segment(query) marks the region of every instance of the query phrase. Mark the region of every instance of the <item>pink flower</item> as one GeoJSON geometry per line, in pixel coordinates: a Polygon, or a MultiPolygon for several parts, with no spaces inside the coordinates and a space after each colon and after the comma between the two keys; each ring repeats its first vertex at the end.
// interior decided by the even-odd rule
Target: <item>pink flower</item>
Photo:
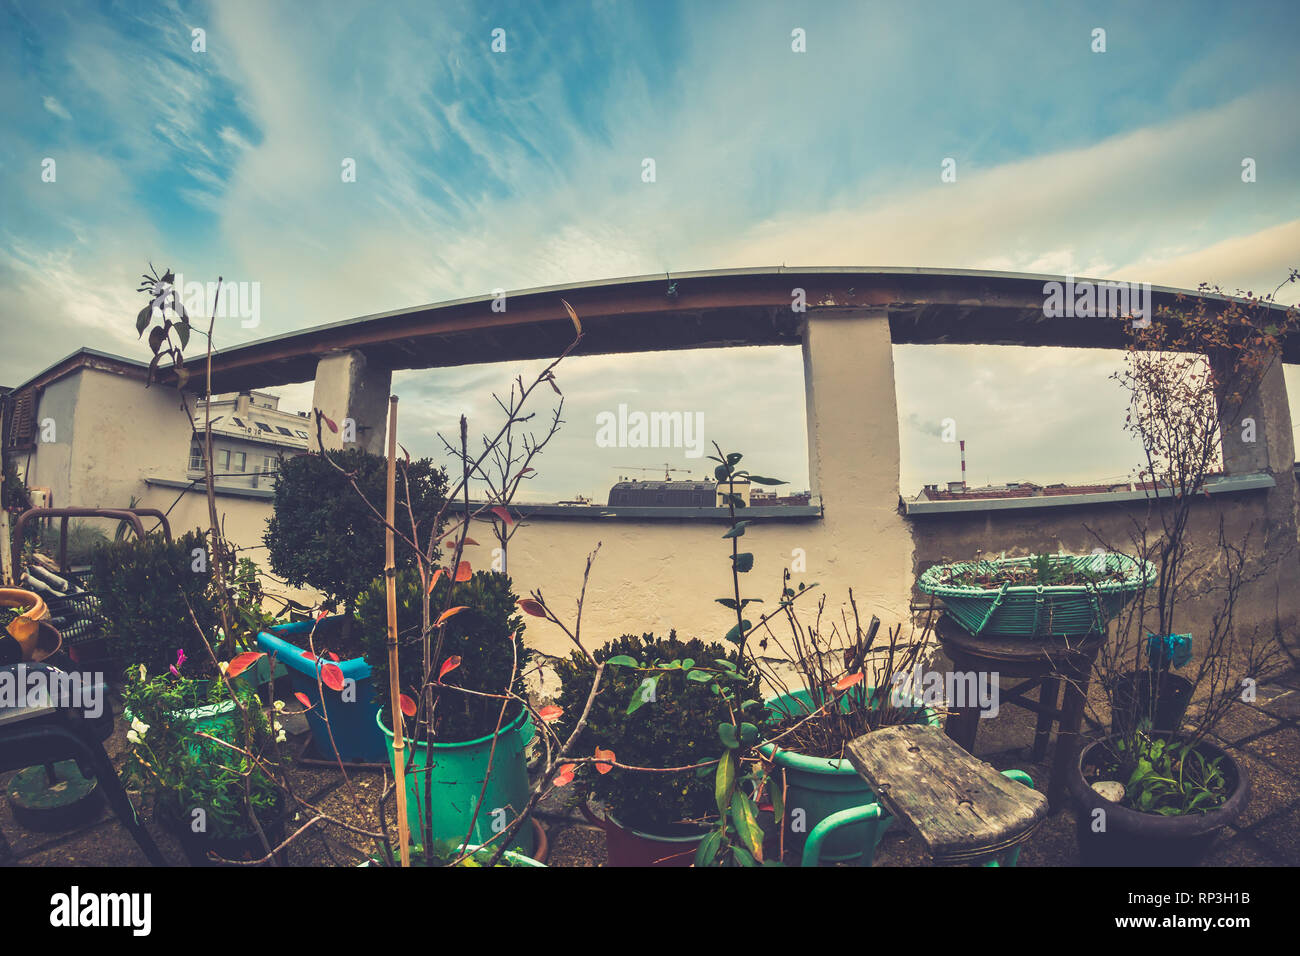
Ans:
{"type": "Polygon", "coordinates": [[[179,669],[184,663],[186,656],[183,650],[178,648],[176,664],[171,666],[169,669],[172,675],[179,677],[180,673],[179,669]]]}

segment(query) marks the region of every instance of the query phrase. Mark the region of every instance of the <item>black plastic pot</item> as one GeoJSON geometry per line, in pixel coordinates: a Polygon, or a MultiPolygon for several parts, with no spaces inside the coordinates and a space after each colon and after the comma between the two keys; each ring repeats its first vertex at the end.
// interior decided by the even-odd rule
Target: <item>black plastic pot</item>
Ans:
{"type": "MultiPolygon", "coordinates": [[[[1082,864],[1086,866],[1197,866],[1204,860],[1224,826],[1235,821],[1245,809],[1249,796],[1249,780],[1245,773],[1226,751],[1206,741],[1199,742],[1195,748],[1207,759],[1221,758],[1220,767],[1230,788],[1227,799],[1221,806],[1209,812],[1170,816],[1141,812],[1104,799],[1087,782],[1083,771],[1091,759],[1107,741],[1096,741],[1083,748],[1077,761],[1067,769],[1066,785],[1076,805],[1076,831],[1082,864]],[[1098,811],[1103,811],[1100,821],[1105,827],[1099,833],[1095,828],[1099,821],[1098,811]]],[[[1171,734],[1154,734],[1169,740],[1171,734]]]]}
{"type": "Polygon", "coordinates": [[[1194,689],[1192,682],[1167,671],[1142,670],[1123,675],[1116,686],[1111,725],[1112,734],[1124,736],[1131,734],[1133,721],[1148,716],[1152,718],[1152,730],[1156,732],[1177,733],[1180,729],[1194,689]],[[1151,700],[1154,683],[1155,699],[1151,700]]]}
{"type": "MultiPolygon", "coordinates": [[[[208,858],[209,851],[226,860],[259,860],[267,853],[255,831],[245,836],[225,837],[215,834],[194,832],[188,818],[163,797],[155,801],[155,820],[160,827],[177,839],[189,865],[206,867],[228,865],[208,858]]],[[[273,848],[284,840],[287,815],[282,797],[277,800],[274,812],[259,820],[268,841],[273,848]]],[[[280,865],[287,865],[285,850],[275,858],[280,865]]]]}

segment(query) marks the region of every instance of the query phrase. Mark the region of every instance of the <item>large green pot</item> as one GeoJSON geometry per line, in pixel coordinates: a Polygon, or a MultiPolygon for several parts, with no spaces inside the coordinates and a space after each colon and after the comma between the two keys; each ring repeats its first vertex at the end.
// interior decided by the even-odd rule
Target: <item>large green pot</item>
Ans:
{"type": "MultiPolygon", "coordinates": [[[[414,843],[423,839],[420,819],[428,776],[432,809],[432,840],[463,843],[473,817],[475,824],[468,843],[483,844],[511,822],[524,807],[530,795],[525,751],[535,732],[528,711],[523,708],[516,719],[501,729],[488,773],[493,736],[489,734],[473,741],[433,743],[433,764],[429,767],[429,747],[423,742],[407,739],[405,753],[407,815],[414,843]],[[482,802],[476,818],[473,813],[482,791],[482,802]]],[[[534,828],[521,826],[509,848],[531,856],[534,850],[534,828]]],[[[383,708],[375,716],[384,735],[393,767],[393,732],[385,725],[383,708]]]]}
{"type": "MultiPolygon", "coordinates": [[[[768,743],[759,747],[764,756],[771,757],[775,749],[774,764],[784,771],[786,788],[785,805],[786,849],[800,850],[808,834],[823,820],[835,813],[875,803],[876,795],[847,760],[809,756],[768,743]]],[[[860,859],[868,847],[874,849],[894,821],[891,815],[883,814],[878,818],[838,828],[824,843],[821,859],[828,862],[842,862],[860,859]]],[[[785,716],[806,713],[811,699],[807,691],[798,691],[767,700],[768,709],[785,716]]],[[[933,710],[925,709],[922,719],[937,726],[941,720],[933,710]]]]}

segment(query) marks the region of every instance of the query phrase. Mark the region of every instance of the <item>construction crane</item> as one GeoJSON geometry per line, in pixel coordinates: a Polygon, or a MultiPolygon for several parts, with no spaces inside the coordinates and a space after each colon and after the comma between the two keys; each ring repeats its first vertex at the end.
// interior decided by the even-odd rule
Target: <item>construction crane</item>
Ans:
{"type": "MultiPolygon", "coordinates": [[[[670,463],[665,462],[663,466],[665,471],[665,481],[671,481],[670,472],[681,472],[689,474],[690,469],[674,468],[670,467],[670,463]]],[[[633,466],[613,466],[619,469],[633,471],[637,470],[644,471],[658,471],[657,467],[633,466]]]]}

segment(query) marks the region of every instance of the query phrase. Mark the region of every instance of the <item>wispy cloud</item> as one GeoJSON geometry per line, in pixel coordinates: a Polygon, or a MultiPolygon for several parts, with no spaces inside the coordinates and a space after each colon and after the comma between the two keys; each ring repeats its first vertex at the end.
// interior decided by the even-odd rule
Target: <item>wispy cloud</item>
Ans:
{"type": "MultiPolygon", "coordinates": [[[[12,93],[0,153],[0,309],[6,317],[0,382],[14,383],[82,343],[134,354],[131,290],[147,259],[198,276],[261,282],[263,325],[221,330],[223,346],[338,319],[487,291],[669,271],[761,265],[911,265],[1104,275],[1189,287],[1204,280],[1259,291],[1284,277],[1300,238],[1293,4],[1263,4],[1247,19],[1202,2],[1167,6],[1153,31],[1147,14],[1116,2],[1082,12],[1000,3],[919,8],[913,4],[649,3],[536,4],[402,3],[381,8],[226,0],[151,4],[5,7],[0,79],[12,93]],[[1095,25],[1108,29],[1108,53],[1088,49],[1095,25]],[[42,158],[57,159],[57,183],[40,181],[42,158]],[[956,160],[957,182],[939,182],[943,159],[956,160]],[[806,31],[807,53],[791,51],[793,28],[806,31]],[[1256,160],[1257,181],[1241,182],[1241,161],[1256,160]],[[506,52],[491,51],[493,29],[506,30],[506,52]],[[656,180],[642,181],[643,160],[654,159],[656,180]],[[206,51],[193,50],[193,29],[205,30],[206,51]],[[355,162],[356,182],[343,182],[343,161],[355,162]]],[[[896,348],[905,486],[941,478],[950,453],[922,437],[955,406],[972,455],[998,461],[998,478],[1034,477],[1047,413],[1063,428],[1098,436],[1088,455],[1055,463],[1078,478],[1087,467],[1115,470],[1130,452],[1106,403],[1086,407],[1056,398],[1057,385],[1105,380],[1104,354],[896,348]]],[[[806,484],[802,387],[797,351],[752,350],[668,360],[611,356],[571,363],[570,438],[557,445],[542,495],[599,490],[594,474],[623,463],[592,459],[588,417],[621,401],[672,395],[707,411],[722,440],[771,448],[791,481],[806,484]]],[[[491,413],[483,388],[517,370],[476,368],[400,375],[406,421],[428,454],[463,403],[477,422],[491,413]]],[[[309,387],[287,392],[307,404],[309,387]]]]}

